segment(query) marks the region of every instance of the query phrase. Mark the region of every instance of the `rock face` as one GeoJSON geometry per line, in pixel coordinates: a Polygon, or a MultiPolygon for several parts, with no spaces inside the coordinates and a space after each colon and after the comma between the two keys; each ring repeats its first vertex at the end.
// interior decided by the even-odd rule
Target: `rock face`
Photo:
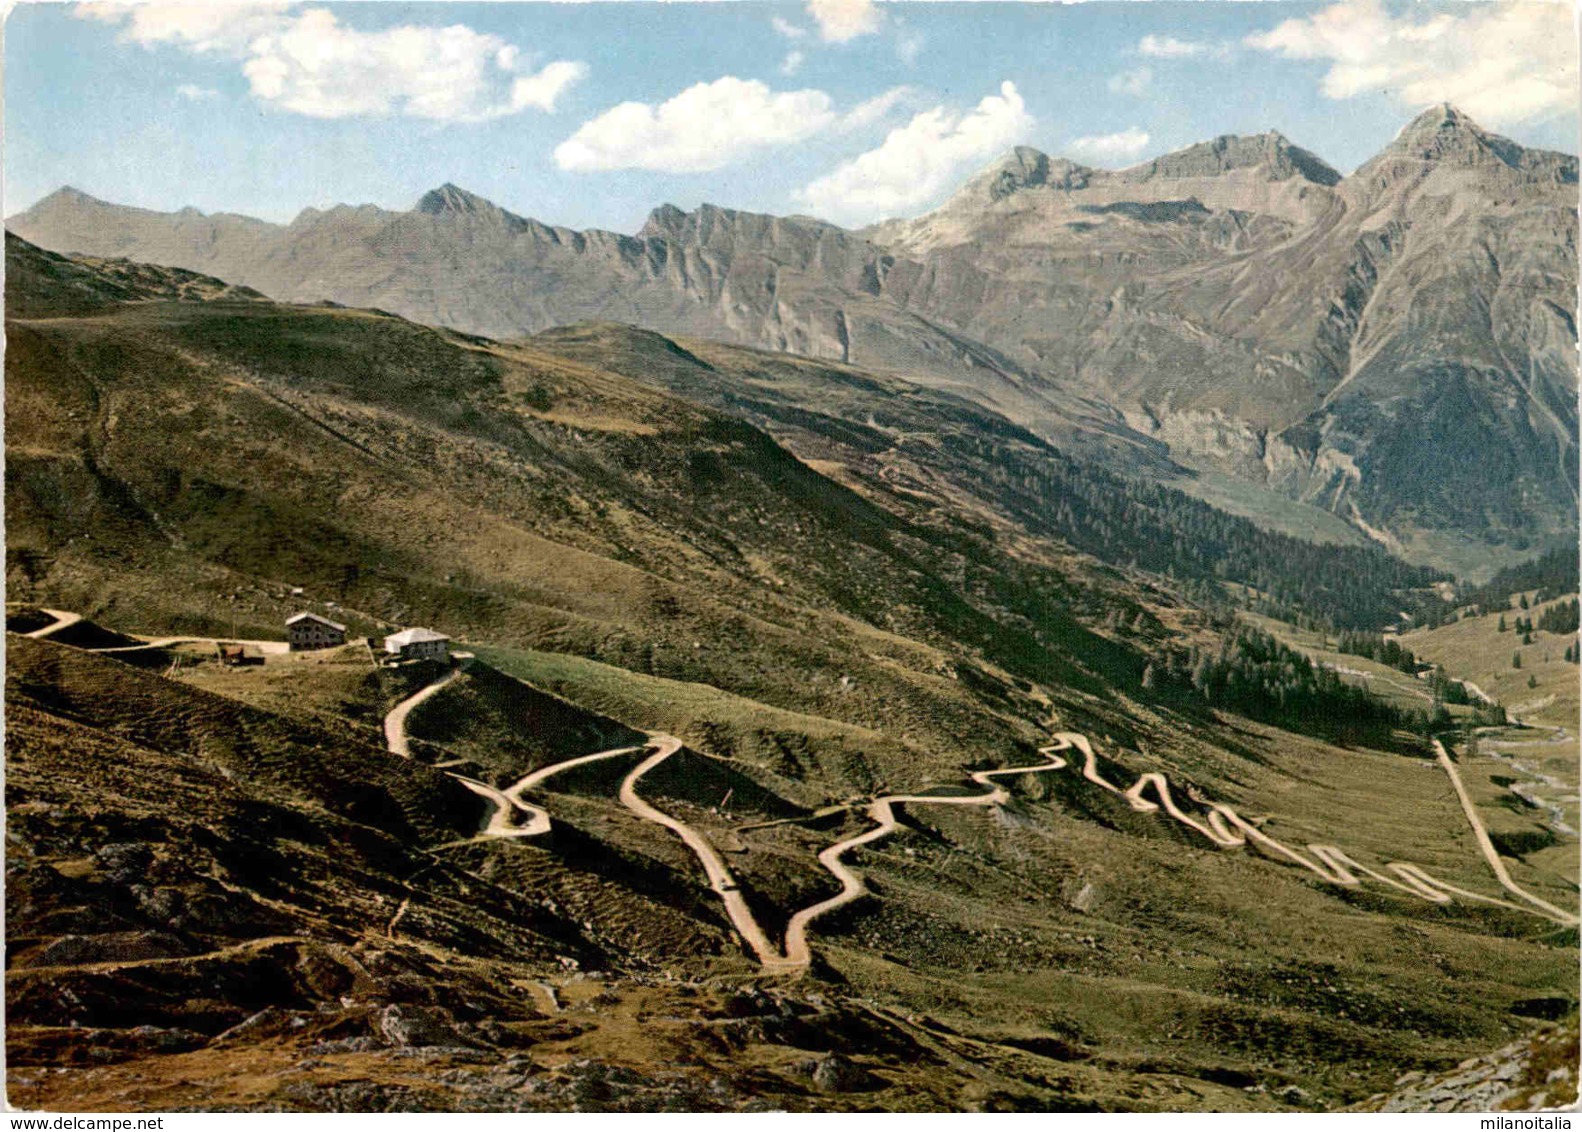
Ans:
{"type": "Polygon", "coordinates": [[[1372,1097],[1357,1108],[1369,1111],[1396,1112],[1459,1112],[1536,1111],[1574,1107],[1577,1100],[1577,1021],[1575,1014],[1565,1022],[1480,1057],[1469,1058],[1450,1071],[1433,1074],[1411,1072],[1399,1079],[1393,1092],[1372,1097]]]}
{"type": "Polygon", "coordinates": [[[1092,168],[1017,146],[931,214],[853,232],[810,218],[660,206],[635,237],[545,226],[446,184],[403,214],[365,206],[306,211],[284,227],[233,215],[122,209],[65,188],[8,222],[13,231],[51,250],[131,257],[206,273],[291,301],[330,299],[503,338],[593,318],[890,370],[965,394],[1058,442],[1140,452],[1139,435],[1168,443],[1173,457],[1332,511],[1404,554],[1445,563],[1445,546],[1527,548],[1575,529],[1577,461],[1575,325],[1577,160],[1489,134],[1449,105],[1422,113],[1382,152],[1347,177],[1278,134],[1215,138],[1118,173],[1092,168]]]}

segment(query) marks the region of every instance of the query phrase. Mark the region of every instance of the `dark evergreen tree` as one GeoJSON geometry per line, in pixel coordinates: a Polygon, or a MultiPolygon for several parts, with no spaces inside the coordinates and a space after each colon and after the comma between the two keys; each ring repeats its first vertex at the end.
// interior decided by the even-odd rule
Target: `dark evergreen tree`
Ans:
{"type": "Polygon", "coordinates": [[[1568,634],[1577,632],[1579,625],[1579,599],[1573,598],[1550,605],[1541,612],[1536,623],[1538,630],[1559,634],[1568,634]]]}

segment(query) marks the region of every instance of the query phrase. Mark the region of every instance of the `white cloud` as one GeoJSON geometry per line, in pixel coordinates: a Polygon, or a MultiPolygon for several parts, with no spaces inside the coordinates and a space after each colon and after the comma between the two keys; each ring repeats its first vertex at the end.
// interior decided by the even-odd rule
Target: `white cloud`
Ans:
{"type": "Polygon", "coordinates": [[[759,149],[802,140],[834,124],[837,118],[830,96],[815,88],[776,94],[762,82],[726,76],[712,82],[696,84],[657,106],[639,102],[624,102],[585,123],[553,152],[561,169],[580,171],[637,168],[670,172],[702,172],[721,168],[759,149]]]}
{"type": "Polygon", "coordinates": [[[520,48],[498,37],[458,24],[443,27],[404,25],[367,33],[343,25],[330,10],[312,8],[289,14],[284,4],[210,4],[81,5],[79,16],[122,25],[122,37],[145,46],[168,45],[199,54],[220,54],[239,60],[255,98],[286,111],[322,118],[400,114],[423,119],[463,122],[488,120],[530,109],[553,110],[560,95],[587,73],[584,63],[560,60],[535,70],[525,65],[520,48]]]}
{"type": "Polygon", "coordinates": [[[929,204],[952,185],[966,166],[981,162],[1019,142],[1035,124],[1013,82],[1002,82],[1000,94],[984,98],[973,110],[964,112],[941,106],[915,115],[907,125],[893,129],[879,146],[844,163],[799,191],[796,195],[821,217],[860,223],[898,214],[929,204]]]}
{"type": "Polygon", "coordinates": [[[805,38],[808,34],[808,30],[779,16],[774,16],[771,20],[772,27],[778,34],[788,39],[799,40],[805,38]]]}
{"type": "Polygon", "coordinates": [[[549,63],[537,72],[519,76],[513,80],[511,88],[511,104],[513,111],[525,108],[532,108],[553,113],[561,94],[588,75],[588,66],[583,62],[562,60],[549,63]]]}
{"type": "Polygon", "coordinates": [[[1144,66],[1112,75],[1107,82],[1108,88],[1111,92],[1140,96],[1148,90],[1153,77],[1151,68],[1144,66]]]}
{"type": "Polygon", "coordinates": [[[200,86],[188,83],[179,85],[176,89],[176,93],[182,100],[197,102],[216,100],[221,97],[221,93],[217,89],[200,86]]]}
{"type": "Polygon", "coordinates": [[[827,42],[842,43],[861,36],[877,32],[883,23],[883,14],[872,0],[807,0],[807,11],[818,26],[821,38],[827,42]]]}
{"type": "Polygon", "coordinates": [[[1171,36],[1158,36],[1150,34],[1142,37],[1137,46],[1138,52],[1145,56],[1161,58],[1182,58],[1200,56],[1216,53],[1221,50],[1215,45],[1207,43],[1181,40],[1171,36]]]}
{"type": "Polygon", "coordinates": [[[171,44],[199,54],[241,55],[258,36],[276,31],[289,22],[287,0],[267,0],[259,3],[230,4],[216,3],[86,3],[77,5],[74,10],[76,17],[123,25],[122,39],[145,46],[171,44]]]}
{"type": "Polygon", "coordinates": [[[1514,0],[1503,4],[1468,6],[1461,10],[1392,16],[1374,0],[1344,0],[1307,17],[1289,19],[1269,31],[1247,36],[1247,45],[1289,58],[1330,62],[1320,88],[1327,97],[1339,100],[1374,91],[1388,91],[1403,105],[1415,109],[1447,100],[1486,124],[1498,126],[1575,108],[1577,87],[1576,46],[1571,5],[1514,0]]]}
{"type": "Polygon", "coordinates": [[[843,130],[855,130],[874,124],[887,116],[902,102],[915,98],[917,92],[909,86],[898,86],[861,103],[842,117],[839,124],[843,130]]]}
{"type": "Polygon", "coordinates": [[[805,61],[805,54],[800,50],[793,49],[786,54],[779,68],[780,73],[785,76],[791,76],[797,73],[805,61]]]}
{"type": "Polygon", "coordinates": [[[1148,145],[1150,138],[1149,134],[1134,126],[1117,133],[1079,137],[1068,144],[1065,149],[1075,156],[1100,163],[1111,163],[1128,161],[1139,156],[1148,145]]]}

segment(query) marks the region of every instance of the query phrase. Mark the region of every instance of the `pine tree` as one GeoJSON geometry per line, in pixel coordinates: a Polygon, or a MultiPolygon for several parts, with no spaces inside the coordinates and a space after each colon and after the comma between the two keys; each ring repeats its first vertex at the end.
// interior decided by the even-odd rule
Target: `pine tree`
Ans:
{"type": "Polygon", "coordinates": [[[1513,652],[1512,665],[1513,669],[1521,669],[1521,656],[1519,651],[1514,653],[1513,652]]]}
{"type": "Polygon", "coordinates": [[[1537,688],[1536,674],[1530,674],[1527,683],[1527,687],[1530,689],[1537,688]]]}
{"type": "Polygon", "coordinates": [[[1520,598],[1519,605],[1522,610],[1530,609],[1528,599],[1524,593],[1520,598]]]}
{"type": "Polygon", "coordinates": [[[1502,614],[1498,619],[1497,628],[1497,632],[1503,633],[1507,631],[1507,627],[1505,619],[1502,614]]]}

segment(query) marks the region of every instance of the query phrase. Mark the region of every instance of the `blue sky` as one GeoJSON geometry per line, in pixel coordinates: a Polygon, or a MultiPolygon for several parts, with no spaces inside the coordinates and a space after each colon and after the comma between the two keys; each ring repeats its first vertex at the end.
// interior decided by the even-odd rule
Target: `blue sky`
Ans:
{"type": "Polygon", "coordinates": [[[631,232],[659,202],[819,214],[849,225],[926,210],[1011,143],[1116,168],[1215,135],[1277,129],[1346,172],[1382,147],[1411,115],[1435,101],[1452,100],[1484,125],[1529,144],[1577,152],[1576,63],[1569,5],[1394,5],[1366,0],[1319,3],[873,3],[869,0],[748,3],[366,3],[167,7],[22,4],[8,18],[5,49],[5,206],[9,215],[65,183],[112,201],[168,210],[188,205],[287,220],[303,207],[348,202],[407,208],[426,190],[449,180],[542,221],[631,232]]]}

